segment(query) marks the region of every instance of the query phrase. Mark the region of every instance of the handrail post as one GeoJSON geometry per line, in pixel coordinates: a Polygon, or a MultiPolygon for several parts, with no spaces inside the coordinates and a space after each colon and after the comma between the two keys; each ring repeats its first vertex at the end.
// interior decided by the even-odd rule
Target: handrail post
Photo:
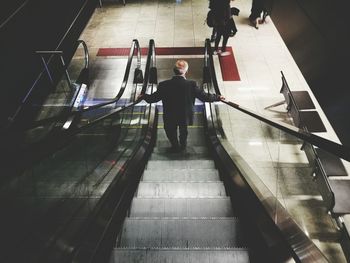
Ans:
{"type": "Polygon", "coordinates": [[[50,72],[48,68],[48,66],[42,54],[39,54],[44,66],[45,70],[47,73],[50,80],[51,84],[53,84],[53,79],[50,72]]]}
{"type": "Polygon", "coordinates": [[[68,72],[64,59],[62,55],[60,55],[60,59],[65,72],[65,75],[70,88],[71,88],[71,79],[68,72]]]}

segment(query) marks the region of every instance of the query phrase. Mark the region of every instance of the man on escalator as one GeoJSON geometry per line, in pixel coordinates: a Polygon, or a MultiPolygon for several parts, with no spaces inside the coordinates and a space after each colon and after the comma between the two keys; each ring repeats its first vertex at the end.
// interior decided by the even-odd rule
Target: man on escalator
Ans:
{"type": "Polygon", "coordinates": [[[195,81],[186,79],[186,74],[188,70],[188,63],[184,60],[177,60],[173,70],[175,74],[172,78],[159,83],[157,91],[148,96],[148,94],[140,95],[138,99],[140,100],[144,99],[148,103],[158,102],[158,101],[162,100],[163,106],[163,113],[164,129],[171,144],[171,151],[178,152],[186,149],[187,142],[187,134],[188,136],[187,125],[193,125],[194,106],[195,98],[208,102],[219,101],[225,97],[219,95],[206,93],[200,89],[195,81]],[[177,130],[179,127],[179,141],[177,137],[177,130]]]}

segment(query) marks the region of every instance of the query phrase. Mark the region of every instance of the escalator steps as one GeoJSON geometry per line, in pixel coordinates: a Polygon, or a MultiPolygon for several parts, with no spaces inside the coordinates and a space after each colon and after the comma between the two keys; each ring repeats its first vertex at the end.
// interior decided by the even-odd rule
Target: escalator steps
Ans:
{"type": "Polygon", "coordinates": [[[206,217],[233,217],[233,212],[231,206],[231,200],[227,197],[222,197],[218,198],[134,198],[130,212],[130,217],[162,217],[166,218],[173,217],[181,218],[206,217]]]}
{"type": "Polygon", "coordinates": [[[167,219],[161,218],[126,218],[121,236],[121,240],[118,242],[120,247],[125,248],[143,248],[145,247],[158,248],[226,248],[243,247],[245,244],[242,234],[240,232],[239,221],[235,218],[213,218],[175,219],[171,218],[167,219]]]}
{"type": "Polygon", "coordinates": [[[226,192],[224,186],[222,182],[160,182],[140,182],[137,193],[137,197],[156,197],[179,198],[190,197],[194,198],[209,197],[215,197],[226,196],[226,192]]]}
{"type": "Polygon", "coordinates": [[[193,170],[195,169],[190,170],[178,169],[165,169],[161,170],[152,170],[154,171],[146,170],[143,175],[142,181],[146,182],[153,181],[160,181],[158,182],[167,181],[197,181],[201,182],[206,181],[219,181],[218,171],[215,169],[201,169],[193,170]]]}
{"type": "Polygon", "coordinates": [[[210,250],[210,251],[202,249],[191,250],[181,249],[159,249],[155,250],[149,249],[119,249],[114,250],[112,258],[110,263],[137,263],[141,262],[146,263],[162,263],[166,262],[179,263],[192,263],[196,262],[201,263],[245,263],[249,262],[249,255],[247,249],[241,249],[237,248],[233,249],[224,249],[210,250]]]}

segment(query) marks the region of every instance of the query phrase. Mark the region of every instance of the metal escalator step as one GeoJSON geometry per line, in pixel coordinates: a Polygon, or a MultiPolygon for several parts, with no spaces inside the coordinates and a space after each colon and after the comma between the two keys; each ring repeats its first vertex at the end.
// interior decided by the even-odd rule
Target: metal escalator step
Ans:
{"type": "Polygon", "coordinates": [[[184,151],[180,151],[182,152],[168,154],[166,153],[157,153],[153,152],[150,158],[150,160],[162,160],[166,161],[181,160],[206,160],[211,157],[209,153],[194,153],[190,147],[186,147],[188,148],[184,151]]]}
{"type": "Polygon", "coordinates": [[[176,197],[184,198],[213,197],[226,196],[225,188],[222,182],[190,182],[166,182],[162,183],[156,182],[140,182],[137,193],[137,197],[153,197],[178,198],[176,197]]]}
{"type": "Polygon", "coordinates": [[[118,244],[123,248],[226,248],[243,247],[246,245],[238,219],[234,218],[206,219],[164,219],[126,218],[118,244]]]}
{"type": "Polygon", "coordinates": [[[163,249],[159,250],[141,249],[119,249],[114,249],[111,259],[110,263],[161,263],[167,262],[178,263],[233,263],[231,262],[240,263],[249,263],[249,253],[248,249],[241,248],[227,249],[208,250],[202,249],[191,250],[177,249],[163,249]]]}
{"type": "Polygon", "coordinates": [[[219,198],[134,198],[131,207],[130,213],[129,217],[233,217],[233,213],[231,205],[231,200],[227,197],[223,197],[219,198]]]}
{"type": "Polygon", "coordinates": [[[170,161],[156,160],[150,160],[147,164],[147,169],[153,170],[160,169],[210,169],[216,168],[213,160],[174,160],[170,161]]]}
{"type": "Polygon", "coordinates": [[[166,169],[162,170],[145,170],[142,179],[144,181],[220,181],[217,169],[199,169],[195,170],[195,169],[190,170],[176,169],[166,169]]]}
{"type": "MultiPolygon", "coordinates": [[[[201,145],[199,146],[187,145],[186,152],[190,154],[209,154],[209,150],[208,147],[201,145]]],[[[164,146],[157,146],[153,148],[153,154],[155,153],[170,156],[174,156],[174,154],[173,153],[169,153],[169,146],[168,144],[164,146]]],[[[209,159],[208,157],[207,159],[209,159]]],[[[157,142],[158,144],[158,141],[157,142]]]]}

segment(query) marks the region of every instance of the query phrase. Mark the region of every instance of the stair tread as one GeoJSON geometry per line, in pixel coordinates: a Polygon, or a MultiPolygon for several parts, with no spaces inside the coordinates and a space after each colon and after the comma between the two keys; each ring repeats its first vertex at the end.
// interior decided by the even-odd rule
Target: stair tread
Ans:
{"type": "Polygon", "coordinates": [[[240,263],[249,263],[249,251],[244,248],[216,249],[204,250],[206,249],[165,249],[161,248],[155,249],[143,248],[137,249],[115,248],[110,263],[137,263],[141,262],[148,263],[161,263],[165,262],[180,263],[212,263],[216,262],[225,263],[229,263],[233,262],[240,263]]]}
{"type": "Polygon", "coordinates": [[[228,217],[232,217],[233,215],[230,198],[159,198],[134,198],[131,207],[130,213],[130,217],[137,217],[144,216],[155,217],[153,216],[162,217],[228,217]]]}
{"type": "Polygon", "coordinates": [[[220,180],[220,182],[143,182],[141,181],[138,188],[137,193],[138,197],[186,197],[203,197],[222,196],[226,196],[226,192],[223,184],[220,180]]]}
{"type": "Polygon", "coordinates": [[[215,168],[214,160],[210,160],[206,159],[208,160],[170,160],[172,161],[164,160],[149,160],[147,164],[147,168],[145,169],[165,169],[163,168],[170,169],[174,168],[177,169],[194,169],[192,168],[199,169],[205,169],[209,168],[211,169],[215,168]]]}
{"type": "Polygon", "coordinates": [[[148,170],[144,171],[143,178],[142,176],[142,181],[198,181],[220,181],[219,175],[217,169],[198,169],[194,170],[172,169],[164,169],[162,170],[152,170],[154,171],[148,170]]]}
{"type": "Polygon", "coordinates": [[[191,219],[146,219],[142,218],[138,219],[130,218],[126,218],[123,228],[120,241],[120,247],[170,247],[187,248],[196,247],[200,248],[217,247],[241,247],[245,246],[244,237],[240,231],[239,222],[237,218],[191,219]]]}

